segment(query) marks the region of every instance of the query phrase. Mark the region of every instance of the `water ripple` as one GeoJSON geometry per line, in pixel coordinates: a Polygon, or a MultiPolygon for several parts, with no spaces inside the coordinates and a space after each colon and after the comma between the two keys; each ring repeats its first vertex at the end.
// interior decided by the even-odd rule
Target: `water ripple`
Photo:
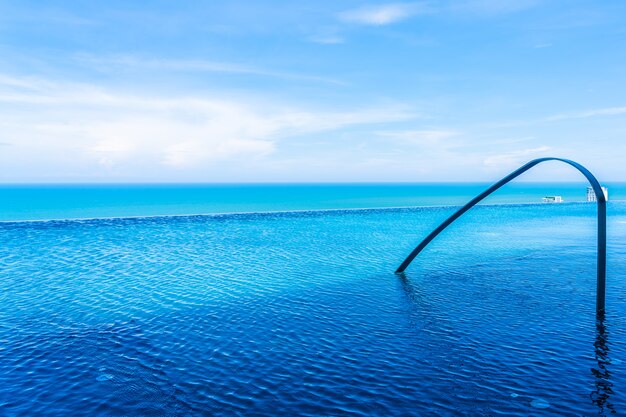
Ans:
{"type": "Polygon", "coordinates": [[[594,210],[582,205],[479,207],[434,242],[401,277],[392,273],[398,263],[429,230],[452,212],[450,208],[343,211],[8,223],[0,223],[0,387],[0,408],[6,416],[102,415],[227,416],[322,415],[345,416],[607,415],[625,410],[626,304],[625,256],[626,229],[612,220],[626,216],[626,205],[613,204],[610,220],[608,316],[600,328],[594,320],[595,260],[594,210]]]}

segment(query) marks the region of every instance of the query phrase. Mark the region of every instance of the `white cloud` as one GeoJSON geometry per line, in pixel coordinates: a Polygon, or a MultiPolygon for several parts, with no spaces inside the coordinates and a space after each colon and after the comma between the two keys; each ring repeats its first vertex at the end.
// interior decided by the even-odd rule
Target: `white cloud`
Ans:
{"type": "Polygon", "coordinates": [[[163,165],[179,168],[200,163],[206,163],[221,159],[225,159],[233,155],[243,155],[241,154],[263,156],[273,152],[275,147],[273,141],[269,140],[241,139],[233,139],[228,141],[224,141],[218,144],[213,149],[208,149],[202,141],[194,141],[192,140],[173,144],[164,149],[163,165]]]}
{"type": "Polygon", "coordinates": [[[334,35],[334,36],[330,35],[332,36],[314,36],[309,38],[309,41],[320,44],[327,45],[332,45],[341,44],[345,43],[345,39],[339,36],[334,35]]]}
{"type": "Polygon", "coordinates": [[[16,168],[58,175],[69,170],[91,176],[101,174],[104,178],[112,172],[121,173],[133,178],[145,178],[148,172],[163,170],[179,170],[200,169],[220,161],[240,161],[263,158],[276,150],[280,142],[301,135],[333,131],[352,126],[398,121],[412,118],[413,114],[405,108],[390,106],[378,108],[364,108],[348,111],[322,111],[283,105],[269,101],[242,98],[237,100],[219,95],[197,97],[132,95],[91,85],[43,82],[39,84],[31,80],[27,87],[15,92],[15,82],[9,91],[0,84],[0,110],[3,114],[3,122],[0,126],[0,137],[7,138],[18,146],[11,146],[11,152],[0,153],[0,173],[16,168]]]}
{"type": "Polygon", "coordinates": [[[408,142],[418,144],[438,144],[443,140],[456,136],[460,133],[454,130],[444,129],[435,130],[416,130],[394,131],[377,132],[379,136],[387,137],[401,140],[404,142],[408,142]]]}
{"type": "Polygon", "coordinates": [[[453,11],[465,14],[469,14],[487,16],[491,16],[519,12],[533,7],[539,4],[541,0],[454,0],[450,2],[450,7],[453,11]]]}
{"type": "Polygon", "coordinates": [[[392,24],[417,15],[430,13],[445,14],[460,14],[486,17],[518,12],[535,6],[540,3],[540,0],[453,0],[448,2],[432,5],[426,2],[392,3],[365,6],[343,12],[338,15],[339,19],[345,22],[379,26],[392,24]]]}
{"type": "Polygon", "coordinates": [[[501,128],[516,128],[529,125],[544,124],[547,122],[553,122],[600,117],[620,116],[626,114],[626,107],[608,107],[604,108],[594,109],[583,111],[565,112],[544,117],[540,117],[532,119],[526,119],[512,120],[504,122],[495,122],[482,124],[481,127],[490,129],[501,128]]]}
{"type": "Polygon", "coordinates": [[[373,6],[366,6],[361,8],[345,11],[339,14],[339,19],[346,22],[378,26],[391,24],[428,11],[427,7],[422,3],[392,3],[373,6]]]}
{"type": "Polygon", "coordinates": [[[432,5],[426,2],[396,3],[390,3],[366,6],[342,12],[338,15],[339,19],[345,22],[379,26],[392,24],[417,15],[430,13],[437,14],[457,14],[488,17],[518,12],[531,8],[539,4],[541,0],[453,0],[448,2],[432,5]]]}
{"type": "Polygon", "coordinates": [[[626,114],[626,107],[611,107],[609,108],[604,108],[585,111],[580,112],[566,113],[559,114],[547,117],[544,121],[555,121],[575,119],[581,119],[594,117],[599,116],[614,116],[619,115],[626,114]]]}
{"type": "MultiPolygon", "coordinates": [[[[132,55],[96,56],[85,54],[78,54],[73,58],[81,64],[95,68],[100,71],[116,71],[120,69],[141,71],[150,70],[178,72],[206,72],[230,74],[253,75],[291,80],[316,82],[339,85],[346,85],[343,81],[331,78],[302,73],[274,70],[238,63],[193,59],[157,59],[132,55]]],[[[321,38],[320,43],[342,43],[342,38],[321,38]]]]}
{"type": "Polygon", "coordinates": [[[521,150],[512,151],[504,153],[492,155],[484,159],[483,164],[490,168],[512,167],[520,164],[526,162],[529,157],[536,157],[545,154],[545,152],[552,150],[552,148],[548,146],[541,146],[539,147],[521,150]]]}

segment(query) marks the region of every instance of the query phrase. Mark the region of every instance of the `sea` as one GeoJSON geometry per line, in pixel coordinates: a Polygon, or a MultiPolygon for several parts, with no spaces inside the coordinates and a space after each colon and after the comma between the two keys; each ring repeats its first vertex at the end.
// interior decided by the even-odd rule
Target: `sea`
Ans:
{"type": "Polygon", "coordinates": [[[607,269],[606,316],[596,317],[597,212],[595,203],[586,202],[585,183],[517,183],[508,185],[457,220],[418,255],[403,275],[394,270],[427,234],[488,184],[465,184],[9,185],[0,186],[0,416],[19,416],[609,416],[626,414],[626,184],[608,184],[607,269]],[[542,203],[542,197],[561,195],[565,203],[542,203]]]}
{"type": "MultiPolygon", "coordinates": [[[[85,219],[93,218],[167,216],[237,213],[350,209],[358,209],[463,205],[490,185],[483,183],[420,183],[414,184],[166,184],[37,185],[0,185],[0,221],[85,219]]],[[[540,203],[545,196],[562,196],[565,202],[585,202],[587,194],[587,185],[583,183],[513,183],[504,187],[484,200],[483,204],[507,204],[540,203]]],[[[626,183],[607,184],[611,200],[626,200],[626,183]]]]}

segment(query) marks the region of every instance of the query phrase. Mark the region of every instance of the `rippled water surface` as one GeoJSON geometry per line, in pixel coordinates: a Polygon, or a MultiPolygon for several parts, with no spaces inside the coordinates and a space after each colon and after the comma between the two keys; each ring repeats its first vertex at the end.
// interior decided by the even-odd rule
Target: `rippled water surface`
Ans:
{"type": "Polygon", "coordinates": [[[452,208],[403,209],[8,223],[0,223],[0,414],[4,416],[140,416],[253,415],[352,416],[609,415],[626,411],[626,203],[609,203],[607,319],[600,326],[595,323],[595,206],[578,204],[476,207],[435,240],[401,277],[392,272],[422,237],[452,212],[452,208]]]}

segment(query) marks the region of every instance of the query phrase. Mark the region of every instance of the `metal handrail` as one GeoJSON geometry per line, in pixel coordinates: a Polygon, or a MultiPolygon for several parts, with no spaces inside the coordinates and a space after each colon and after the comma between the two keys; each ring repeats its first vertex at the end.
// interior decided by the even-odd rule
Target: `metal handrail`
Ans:
{"type": "Polygon", "coordinates": [[[540,163],[547,161],[560,161],[572,166],[582,173],[588,180],[596,195],[597,207],[597,252],[597,281],[596,304],[596,314],[603,315],[605,308],[606,266],[606,199],[604,193],[600,184],[593,174],[583,166],[574,161],[566,159],[550,157],[532,160],[494,184],[474,198],[444,221],[425,238],[421,242],[409,255],[396,270],[396,273],[402,273],[419,253],[438,235],[448,226],[471,208],[498,189],[523,173],[540,163]]]}

